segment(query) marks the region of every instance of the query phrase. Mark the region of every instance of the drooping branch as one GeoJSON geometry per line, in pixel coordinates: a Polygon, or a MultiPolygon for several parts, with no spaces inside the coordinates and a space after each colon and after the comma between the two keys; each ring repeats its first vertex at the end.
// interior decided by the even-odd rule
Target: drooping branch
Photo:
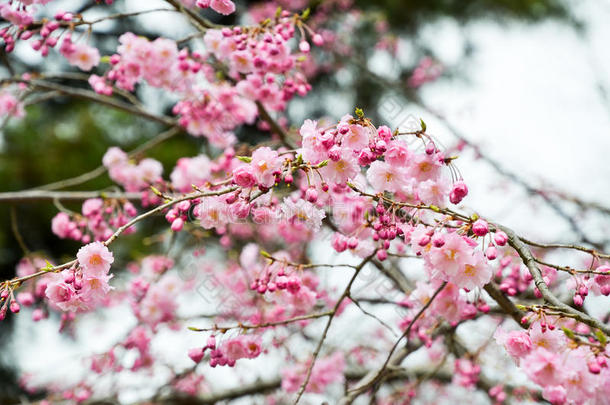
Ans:
{"type": "MultiPolygon", "coordinates": [[[[230,187],[218,191],[198,192],[187,194],[169,201],[133,218],[125,224],[117,229],[110,237],[103,242],[106,247],[113,243],[123,232],[139,222],[179,203],[183,201],[187,201],[202,198],[227,194],[237,190],[239,187],[230,187]]],[[[5,282],[11,285],[15,286],[20,284],[27,280],[41,276],[50,272],[57,272],[71,267],[77,263],[76,259],[57,266],[49,266],[37,272],[27,276],[14,278],[5,282]]]]}
{"type": "Polygon", "coordinates": [[[494,224],[496,227],[506,233],[508,237],[508,242],[513,249],[517,252],[533,278],[536,286],[542,295],[545,301],[556,307],[568,316],[593,328],[601,330],[605,335],[610,336],[610,326],[602,323],[598,320],[590,316],[567,305],[557,298],[550,290],[544,280],[540,269],[535,259],[526,244],[510,229],[501,225],[494,224]]]}
{"type": "Polygon", "coordinates": [[[178,121],[169,117],[157,115],[138,107],[111,97],[98,94],[93,91],[80,88],[75,88],[60,84],[38,79],[32,79],[28,80],[21,78],[12,78],[0,80],[0,84],[13,83],[24,83],[36,89],[55,91],[65,95],[91,101],[133,114],[165,125],[172,126],[176,125],[178,121]]]}

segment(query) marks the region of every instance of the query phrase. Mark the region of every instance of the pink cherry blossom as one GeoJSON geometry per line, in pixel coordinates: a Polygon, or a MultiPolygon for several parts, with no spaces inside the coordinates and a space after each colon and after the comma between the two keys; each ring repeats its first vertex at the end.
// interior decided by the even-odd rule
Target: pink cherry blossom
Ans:
{"type": "Polygon", "coordinates": [[[88,45],[84,43],[80,43],[72,45],[72,49],[70,53],[66,56],[69,63],[76,66],[84,71],[90,71],[91,69],[99,64],[100,58],[99,51],[95,48],[88,45]]]}
{"type": "Polygon", "coordinates": [[[253,173],[258,183],[264,187],[272,187],[275,182],[275,173],[282,167],[282,162],[278,155],[278,153],[268,147],[261,147],[254,151],[252,155],[252,159],[250,163],[253,169],[253,173]]]}
{"type": "Polygon", "coordinates": [[[102,276],[107,274],[110,269],[110,267],[114,260],[112,252],[101,242],[94,242],[80,248],[77,254],[77,259],[84,272],[88,275],[102,276]]]}

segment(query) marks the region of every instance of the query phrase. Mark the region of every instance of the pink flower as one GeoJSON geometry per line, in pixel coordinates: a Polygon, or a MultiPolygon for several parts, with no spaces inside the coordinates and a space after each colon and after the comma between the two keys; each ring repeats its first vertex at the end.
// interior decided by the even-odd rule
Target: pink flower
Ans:
{"type": "Polygon", "coordinates": [[[482,219],[478,219],[473,223],[472,227],[472,231],[475,235],[480,236],[484,236],[488,233],[489,229],[487,221],[486,221],[482,219]]]}
{"type": "Polygon", "coordinates": [[[529,353],[532,347],[532,342],[529,335],[523,331],[511,331],[507,333],[500,329],[498,329],[494,336],[498,343],[503,345],[507,351],[515,360],[519,360],[529,353]]]}
{"type": "Polygon", "coordinates": [[[76,228],[76,224],[71,221],[69,215],[63,212],[60,212],[53,218],[51,226],[52,232],[56,235],[61,238],[66,238],[70,237],[71,232],[76,228]]]}
{"type": "Polygon", "coordinates": [[[458,274],[465,266],[472,255],[472,249],[461,236],[455,233],[449,233],[444,236],[445,244],[440,248],[432,248],[429,253],[429,260],[432,267],[435,272],[444,275],[445,278],[458,274]]]}
{"type": "Polygon", "coordinates": [[[72,284],[69,284],[64,281],[64,275],[60,273],[58,274],[49,274],[49,281],[46,286],[45,295],[52,306],[58,308],[63,311],[69,311],[74,312],[88,309],[87,304],[82,300],[80,295],[75,290],[72,284]]]}
{"type": "Polygon", "coordinates": [[[355,177],[360,173],[360,168],[351,150],[347,148],[340,148],[338,160],[329,160],[327,165],[321,168],[320,171],[325,181],[331,184],[344,184],[355,177]]]}
{"type": "Polygon", "coordinates": [[[163,166],[159,161],[149,158],[147,158],[142,160],[138,163],[137,168],[139,172],[140,177],[144,182],[149,183],[153,183],[160,179],[163,171],[163,166]]]}
{"type": "Polygon", "coordinates": [[[403,191],[408,185],[405,180],[404,171],[402,171],[397,167],[389,164],[389,163],[381,161],[375,161],[370,166],[366,175],[369,182],[373,187],[376,192],[383,192],[387,191],[394,192],[398,192],[403,191]]]}
{"type": "Polygon", "coordinates": [[[93,308],[104,300],[109,292],[113,288],[109,286],[109,281],[114,275],[102,275],[96,276],[88,275],[83,277],[82,284],[82,288],[79,292],[82,300],[86,303],[89,308],[93,308]]]}
{"type": "Polygon", "coordinates": [[[454,185],[452,190],[450,194],[450,200],[452,204],[459,204],[462,200],[468,193],[468,189],[466,185],[463,181],[457,181],[454,185]]]}
{"type": "Polygon", "coordinates": [[[66,56],[70,64],[78,67],[84,71],[88,71],[99,64],[100,58],[99,51],[95,48],[83,43],[78,44],[72,44],[72,51],[66,56]]]}
{"type": "Polygon", "coordinates": [[[121,164],[124,164],[128,162],[128,155],[118,147],[110,147],[106,152],[103,157],[102,161],[103,165],[107,168],[121,164]]]}
{"type": "Polygon", "coordinates": [[[324,217],[326,216],[323,210],[321,210],[311,203],[302,199],[297,200],[296,203],[290,198],[285,198],[283,204],[280,206],[285,219],[292,222],[303,223],[314,232],[319,231],[324,217]]]}
{"type": "Polygon", "coordinates": [[[235,4],[230,0],[211,0],[210,5],[211,8],[215,11],[219,13],[224,15],[228,15],[234,12],[235,10],[235,4]]]}
{"type": "Polygon", "coordinates": [[[229,215],[228,206],[222,198],[215,196],[211,197],[207,197],[203,199],[201,204],[196,207],[195,212],[196,217],[200,220],[201,226],[205,229],[218,228],[227,224],[229,215]]]}
{"type": "Polygon", "coordinates": [[[429,155],[425,154],[416,154],[408,165],[409,171],[408,169],[409,176],[416,179],[417,181],[422,182],[430,179],[435,180],[438,178],[442,164],[439,158],[438,154],[429,155]]]}
{"type": "Polygon", "coordinates": [[[578,404],[583,404],[590,400],[599,386],[596,376],[590,372],[587,363],[587,357],[591,355],[591,351],[587,348],[581,347],[568,351],[565,356],[564,361],[566,377],[562,385],[566,389],[567,395],[567,399],[571,402],[578,404]]]}
{"type": "Polygon", "coordinates": [[[203,348],[199,347],[195,348],[193,348],[188,351],[188,355],[195,363],[199,363],[202,359],[204,356],[204,352],[203,348]]]}
{"type": "Polygon", "coordinates": [[[103,243],[99,242],[94,242],[80,248],[76,255],[84,274],[94,276],[103,276],[107,274],[113,261],[113,255],[103,243]]]}
{"type": "Polygon", "coordinates": [[[542,348],[537,348],[524,358],[521,364],[522,367],[528,376],[535,382],[543,386],[550,385],[558,385],[563,384],[566,376],[565,371],[562,365],[558,354],[542,348]]]}
{"type": "Polygon", "coordinates": [[[404,167],[408,164],[411,159],[411,155],[407,148],[407,145],[403,141],[399,140],[395,140],[388,143],[388,148],[384,155],[385,161],[392,165],[404,167]]]}
{"type": "Polygon", "coordinates": [[[145,297],[140,301],[137,313],[139,319],[153,327],[162,322],[167,322],[171,321],[175,318],[178,305],[176,301],[176,297],[183,285],[180,279],[170,274],[166,274],[155,284],[150,287],[146,293],[145,297]]]}
{"type": "Polygon", "coordinates": [[[7,91],[0,91],[0,116],[10,115],[14,117],[21,118],[25,116],[25,113],[22,102],[12,94],[7,91]]]}
{"type": "Polygon", "coordinates": [[[304,121],[304,122],[300,129],[300,133],[303,139],[302,144],[303,145],[302,152],[303,158],[308,162],[315,164],[327,158],[327,152],[329,148],[332,137],[327,132],[324,137],[321,132],[317,127],[317,121],[309,120],[309,119],[304,121]]]}
{"type": "Polygon", "coordinates": [[[534,347],[543,348],[552,352],[558,352],[564,348],[567,343],[564,333],[558,330],[551,330],[547,328],[543,331],[540,323],[536,322],[531,325],[529,332],[529,336],[534,347]]]}
{"type": "Polygon", "coordinates": [[[272,187],[275,183],[275,173],[280,170],[282,163],[281,159],[278,157],[278,153],[268,147],[261,147],[254,151],[252,155],[252,159],[250,163],[253,169],[253,173],[259,185],[266,187],[272,187]]]}
{"type": "Polygon", "coordinates": [[[449,280],[460,287],[468,289],[481,288],[491,280],[492,275],[492,271],[484,257],[483,253],[479,251],[475,251],[471,256],[467,258],[464,264],[458,269],[457,273],[449,276],[449,280]]]}
{"type": "Polygon", "coordinates": [[[220,349],[228,361],[235,361],[242,358],[255,358],[259,356],[261,352],[261,341],[260,336],[248,335],[241,335],[239,336],[228,340],[223,343],[220,349]]]}
{"type": "Polygon", "coordinates": [[[542,394],[543,398],[550,402],[553,405],[561,405],[565,404],[567,400],[567,396],[565,388],[559,385],[555,385],[553,386],[548,386],[544,387],[542,394]]]}
{"type": "Polygon", "coordinates": [[[234,169],[233,172],[234,183],[241,187],[248,188],[252,187],[256,185],[256,179],[253,173],[253,169],[251,165],[241,165],[234,169]]]}
{"type": "Polygon", "coordinates": [[[370,130],[360,125],[352,124],[347,127],[348,129],[341,139],[341,146],[350,148],[355,151],[359,151],[364,148],[368,146],[370,139],[370,130]]]}
{"type": "Polygon", "coordinates": [[[61,307],[61,305],[70,301],[75,294],[73,287],[63,281],[63,275],[55,275],[54,280],[48,283],[45,293],[46,297],[54,304],[61,307]]]}
{"type": "Polygon", "coordinates": [[[426,204],[429,204],[444,207],[446,203],[447,196],[450,190],[450,186],[449,181],[444,178],[440,178],[437,180],[429,180],[419,183],[417,187],[417,191],[419,199],[426,204]]]}
{"type": "Polygon", "coordinates": [[[100,213],[103,206],[103,200],[99,198],[92,198],[94,199],[89,199],[85,200],[82,206],[81,210],[83,215],[88,217],[89,216],[95,215],[100,213]]]}
{"type": "Polygon", "coordinates": [[[187,192],[192,191],[192,185],[199,186],[203,186],[205,182],[210,180],[211,170],[211,161],[207,156],[202,155],[190,158],[180,158],[177,162],[175,167],[170,175],[172,186],[176,189],[182,192],[187,192]]]}

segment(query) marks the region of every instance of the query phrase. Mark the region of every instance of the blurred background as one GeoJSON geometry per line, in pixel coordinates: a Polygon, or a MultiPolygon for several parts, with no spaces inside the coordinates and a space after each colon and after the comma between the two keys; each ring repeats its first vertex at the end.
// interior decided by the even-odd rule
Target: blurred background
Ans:
{"type": "MultiPolygon", "coordinates": [[[[540,240],[593,242],[601,246],[607,245],[609,234],[610,167],[607,162],[610,145],[610,55],[607,44],[610,37],[610,2],[603,0],[583,0],[576,2],[550,0],[390,0],[374,2],[362,0],[349,7],[337,29],[347,51],[314,55],[329,69],[316,72],[312,82],[313,91],[304,98],[292,100],[286,115],[291,126],[299,127],[305,118],[340,117],[359,107],[377,124],[386,124],[393,128],[411,125],[412,120],[422,118],[441,144],[461,155],[456,162],[471,189],[467,206],[540,240]]],[[[0,192],[29,189],[95,169],[109,145],[129,150],[163,130],[155,124],[93,103],[60,97],[27,107],[26,119],[5,121],[0,137],[0,192]]],[[[74,254],[79,246],[77,242],[61,240],[51,233],[50,221],[58,209],[49,202],[29,202],[12,205],[0,203],[0,279],[11,278],[24,251],[16,235],[21,235],[26,249],[43,252],[59,261],[74,254]]],[[[178,40],[193,32],[181,17],[161,13],[103,25],[93,31],[102,54],[108,55],[117,47],[112,33],[130,31],[153,38],[161,34],[178,40]]],[[[1,77],[28,71],[60,71],[62,59],[53,53],[44,61],[24,47],[9,55],[2,54],[1,77]]],[[[210,150],[202,138],[193,138],[183,133],[146,153],[164,163],[167,176],[178,158],[210,150]]],[[[6,350],[0,350],[0,404],[20,395],[16,380],[20,372],[37,361],[35,353],[19,358],[6,350]]],[[[142,1],[119,0],[112,6],[97,6],[91,1],[55,1],[47,5],[50,9],[80,9],[90,17],[142,8],[142,1]]],[[[0,348],[34,331],[27,323],[14,328],[16,317],[10,317],[0,324],[0,348]]],[[[150,247],[131,235],[121,242],[121,262],[143,256],[150,247]]],[[[151,89],[139,88],[138,95],[151,109],[171,115],[172,100],[159,99],[151,89]]],[[[218,23],[244,22],[243,12],[252,2],[238,2],[238,14],[221,20],[213,12],[206,16],[218,23]]],[[[264,136],[254,127],[243,127],[237,134],[241,142],[254,144],[264,136]]],[[[74,189],[99,190],[113,186],[105,175],[74,189]]],[[[145,225],[150,235],[165,225],[160,218],[145,225]]],[[[163,7],[164,1],[146,1],[146,8],[163,7]]],[[[322,1],[301,2],[315,9],[322,1]]]]}

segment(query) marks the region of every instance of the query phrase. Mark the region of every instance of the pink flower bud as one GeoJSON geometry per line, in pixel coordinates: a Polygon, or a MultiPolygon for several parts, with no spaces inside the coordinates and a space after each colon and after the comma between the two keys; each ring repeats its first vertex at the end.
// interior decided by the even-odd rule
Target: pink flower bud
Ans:
{"type": "Polygon", "coordinates": [[[32,320],[35,322],[37,322],[43,319],[44,317],[44,313],[42,309],[38,308],[36,308],[32,313],[32,320]]]}
{"type": "Polygon", "coordinates": [[[211,335],[208,339],[206,344],[206,348],[211,350],[215,349],[216,345],[216,340],[214,335],[211,335]]]}
{"type": "Polygon", "coordinates": [[[380,154],[384,153],[387,149],[387,145],[385,141],[381,140],[380,140],[375,143],[375,150],[380,154]]]}
{"type": "Polygon", "coordinates": [[[490,246],[486,249],[485,256],[490,260],[495,260],[497,257],[497,250],[494,246],[490,246]]]}
{"type": "Polygon", "coordinates": [[[598,374],[601,372],[601,368],[597,361],[591,361],[589,362],[588,363],[588,367],[589,371],[593,374],[598,374]]]}
{"type": "Polygon", "coordinates": [[[256,184],[256,179],[254,176],[252,168],[250,165],[243,165],[236,168],[233,172],[233,177],[235,182],[238,186],[247,188],[252,187],[256,184]]]}
{"type": "Polygon", "coordinates": [[[204,356],[204,350],[201,348],[193,348],[188,351],[188,355],[195,363],[199,363],[202,359],[204,356]]]}
{"type": "Polygon", "coordinates": [[[17,301],[21,303],[23,305],[27,307],[31,306],[34,302],[35,300],[33,294],[30,292],[22,292],[18,294],[17,295],[17,301]]]}
{"type": "Polygon", "coordinates": [[[588,294],[588,289],[585,285],[581,285],[578,290],[579,295],[586,297],[588,294]]]}
{"type": "Polygon", "coordinates": [[[445,241],[442,235],[436,235],[432,240],[432,244],[437,248],[444,246],[445,242],[445,241]]]}
{"type": "Polygon", "coordinates": [[[390,140],[392,136],[392,132],[390,128],[384,125],[378,128],[377,131],[379,137],[386,142],[390,140]]]}
{"type": "Polygon", "coordinates": [[[450,194],[450,200],[453,204],[457,204],[462,201],[462,200],[468,193],[468,189],[466,185],[463,181],[459,181],[454,184],[454,185],[452,190],[450,194]]]}
{"type": "Polygon", "coordinates": [[[378,260],[383,261],[384,261],[387,259],[388,255],[386,250],[378,250],[376,255],[378,260]]]}
{"type": "Polygon", "coordinates": [[[419,246],[424,247],[430,243],[431,239],[429,235],[423,235],[417,242],[419,246]]]}
{"type": "Polygon", "coordinates": [[[12,301],[10,305],[10,311],[13,313],[18,313],[20,310],[20,306],[16,301],[12,301]]]}
{"type": "Polygon", "coordinates": [[[506,245],[506,244],[508,240],[508,236],[502,231],[496,231],[494,235],[494,240],[497,245],[502,246],[506,245]]]}
{"type": "Polygon", "coordinates": [[[172,222],[171,226],[171,230],[175,232],[178,232],[182,230],[184,225],[184,220],[183,222],[182,218],[177,218],[172,222]]]}
{"type": "Polygon", "coordinates": [[[310,45],[307,41],[303,40],[301,42],[300,40],[299,47],[300,51],[304,53],[309,53],[310,51],[310,45]]]}
{"type": "Polygon", "coordinates": [[[324,43],[323,37],[319,34],[315,34],[312,38],[312,42],[317,46],[322,46],[324,43]]]}
{"type": "Polygon", "coordinates": [[[347,247],[350,249],[356,249],[358,246],[359,242],[358,238],[354,237],[350,237],[347,241],[347,247]]]}
{"type": "Polygon", "coordinates": [[[316,202],[318,198],[318,194],[315,188],[308,188],[305,194],[306,200],[312,203],[314,203],[316,202]]]}
{"type": "Polygon", "coordinates": [[[478,236],[483,236],[487,234],[489,230],[488,224],[485,220],[481,219],[479,219],[473,223],[472,228],[473,233],[478,236]]]}
{"type": "Polygon", "coordinates": [[[578,307],[582,307],[584,301],[582,296],[578,294],[575,294],[573,298],[574,305],[578,307]]]}

